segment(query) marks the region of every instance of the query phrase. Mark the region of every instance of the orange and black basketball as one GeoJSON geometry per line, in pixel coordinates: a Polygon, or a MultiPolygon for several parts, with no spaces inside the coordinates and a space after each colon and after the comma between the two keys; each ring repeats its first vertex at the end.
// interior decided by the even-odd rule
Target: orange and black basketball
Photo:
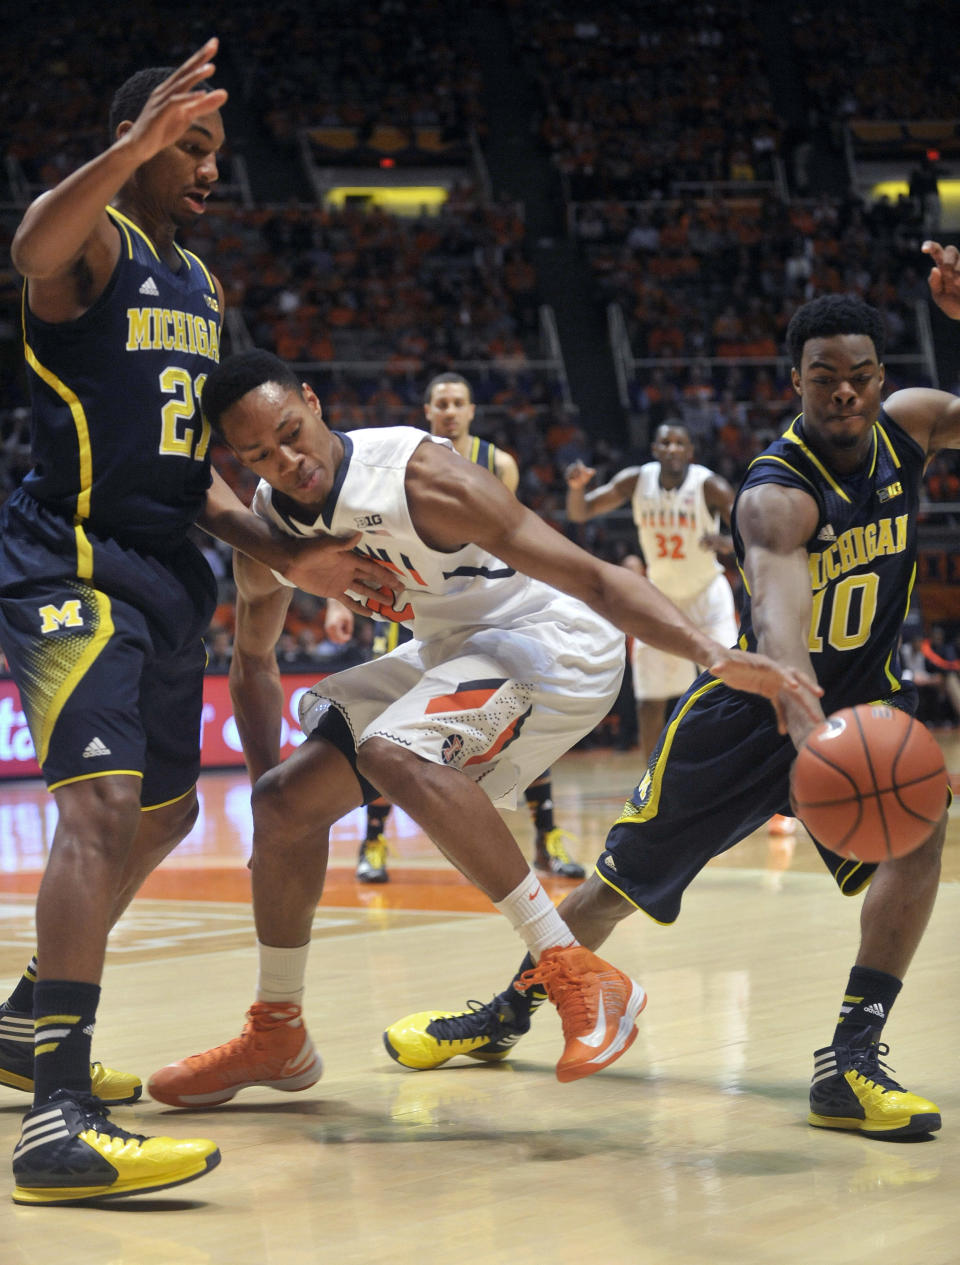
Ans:
{"type": "Polygon", "coordinates": [[[904,712],[886,705],[861,705],[836,712],[807,737],[799,751],[791,773],[791,801],[794,811],[819,843],[840,855],[864,862],[877,862],[908,854],[923,843],[943,813],[947,800],[947,776],[941,749],[927,729],[904,712]]]}

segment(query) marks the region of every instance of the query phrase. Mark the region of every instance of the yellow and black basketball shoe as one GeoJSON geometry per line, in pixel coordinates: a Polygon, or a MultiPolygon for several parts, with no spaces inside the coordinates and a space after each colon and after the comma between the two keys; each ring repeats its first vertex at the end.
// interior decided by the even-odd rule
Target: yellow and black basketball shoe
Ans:
{"type": "MultiPolygon", "coordinates": [[[[34,1023],[32,1015],[0,1006],[0,1085],[24,1091],[33,1094],[34,1090],[34,1023]]],[[[134,1103],[141,1097],[143,1087],[139,1077],[109,1068],[98,1061],[90,1066],[92,1095],[105,1107],[134,1103]]]]}
{"type": "MultiPolygon", "coordinates": [[[[421,1070],[437,1068],[459,1054],[483,1061],[498,1061],[507,1057],[516,1043],[530,1028],[530,1007],[514,1007],[510,1000],[512,988],[493,998],[490,1003],[482,1004],[475,1000],[467,1001],[468,1010],[460,1012],[433,1011],[411,1014],[395,1022],[383,1034],[384,1045],[391,1057],[405,1067],[421,1070]]],[[[534,1007],[546,999],[546,992],[538,989],[534,1007]]]]}
{"type": "Polygon", "coordinates": [[[149,1138],[122,1130],[108,1119],[109,1113],[92,1096],[63,1089],[56,1091],[45,1104],[26,1113],[13,1155],[13,1170],[16,1183],[12,1198],[17,1204],[56,1205],[137,1195],[176,1186],[200,1177],[218,1165],[221,1155],[214,1143],[204,1139],[149,1138]]]}
{"type": "Polygon", "coordinates": [[[546,831],[538,831],[535,843],[535,851],[534,868],[541,872],[564,878],[579,880],[585,878],[586,872],[583,866],[571,858],[567,845],[568,840],[573,841],[575,837],[568,832],[556,827],[546,831]]]}
{"type": "Polygon", "coordinates": [[[811,1085],[809,1123],[818,1127],[856,1131],[868,1137],[881,1139],[931,1133],[941,1128],[941,1116],[935,1104],[906,1090],[889,1076],[890,1069],[880,1060],[890,1052],[888,1046],[873,1039],[869,1044],[850,1047],[826,1047],[814,1053],[815,1068],[811,1085]]]}
{"type": "Polygon", "coordinates": [[[386,859],[389,848],[386,840],[381,833],[376,838],[365,840],[360,846],[356,871],[356,877],[360,882],[369,883],[383,883],[389,881],[386,859]]]}

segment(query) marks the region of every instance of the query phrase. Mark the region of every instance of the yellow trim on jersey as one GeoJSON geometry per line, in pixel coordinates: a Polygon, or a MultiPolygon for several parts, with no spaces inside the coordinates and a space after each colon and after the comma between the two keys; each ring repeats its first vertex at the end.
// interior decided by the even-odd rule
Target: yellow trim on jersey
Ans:
{"type": "Polygon", "coordinates": [[[74,523],[77,551],[77,578],[83,580],[92,580],[93,574],[93,550],[83,528],[82,524],[79,520],[74,523]]]}
{"type": "Polygon", "coordinates": [[[146,806],[141,805],[141,811],[146,812],[155,811],[166,807],[182,800],[192,793],[196,784],[192,784],[190,788],[181,794],[163,802],[146,806]]]}
{"type": "Polygon", "coordinates": [[[630,800],[626,806],[624,813],[615,821],[613,825],[628,824],[649,820],[657,815],[664,771],[678,727],[689,711],[705,694],[722,684],[719,678],[714,678],[690,695],[679,714],[667,726],[658,758],[652,774],[648,771],[640,785],[648,778],[651,778],[650,790],[642,807],[636,810],[630,800]]]}
{"type": "Polygon", "coordinates": [[[63,1024],[63,1023],[72,1024],[77,1022],[81,1019],[81,1014],[44,1014],[34,1019],[34,1028],[42,1027],[52,1023],[63,1024]]]}
{"type": "Polygon", "coordinates": [[[878,421],[876,424],[876,428],[883,440],[890,456],[896,468],[901,469],[901,462],[896,452],[888,435],[878,421]]]}
{"type": "Polygon", "coordinates": [[[107,212],[120,232],[122,237],[126,243],[127,255],[128,260],[133,258],[133,248],[131,235],[126,224],[122,222],[119,213],[113,215],[113,208],[107,207],[107,212]]]}
{"type": "Polygon", "coordinates": [[[180,247],[178,243],[174,242],[174,246],[190,267],[192,266],[191,261],[197,265],[206,279],[212,293],[216,298],[216,288],[212,276],[203,262],[197,255],[185,248],[180,247]]]}
{"type": "MultiPolygon", "coordinates": [[[[84,650],[53,696],[44,716],[37,744],[37,759],[42,767],[48,754],[50,739],[59,716],[66,702],[86,672],[101,652],[115,631],[111,616],[110,599],[104,594],[94,591],[93,595],[99,614],[98,627],[84,650]]],[[[84,780],[79,778],[70,780],[84,780]]]]}
{"type": "MultiPolygon", "coordinates": [[[[475,464],[479,464],[480,438],[476,436],[471,436],[471,445],[468,459],[475,464]]],[[[488,453],[486,466],[491,472],[495,472],[495,459],[497,450],[493,444],[488,442],[488,453]]]]}
{"type": "MultiPolygon", "coordinates": [[[[841,498],[849,503],[850,499],[833,477],[828,470],[796,432],[795,427],[799,418],[796,418],[784,433],[782,437],[798,446],[805,454],[821,475],[841,498]]],[[[877,440],[875,430],[873,435],[874,443],[874,464],[876,460],[876,450],[877,440]]]]}
{"type": "MultiPolygon", "coordinates": [[[[884,664],[884,671],[894,692],[898,692],[902,689],[902,685],[893,674],[890,666],[894,651],[892,647],[884,664]]],[[[915,561],[909,579],[906,603],[904,610],[904,620],[906,619],[910,608],[912,593],[916,579],[917,571],[917,565],[915,561]]]]}
{"type": "Polygon", "coordinates": [[[70,410],[77,435],[79,466],[79,487],[76,512],[80,518],[89,518],[92,483],[92,458],[88,425],[84,408],[76,394],[51,371],[41,364],[25,338],[24,343],[25,357],[29,366],[64,402],[70,410]]]}
{"type": "Polygon", "coordinates": [[[761,462],[770,462],[779,463],[798,477],[804,480],[811,488],[815,488],[815,484],[801,472],[797,470],[794,466],[787,462],[783,458],[771,454],[759,456],[752,461],[748,469],[761,462]]]}
{"type": "Polygon", "coordinates": [[[145,232],[130,219],[113,207],[109,206],[106,209],[108,214],[122,225],[136,233],[141,237],[157,260],[161,262],[159,254],[154,244],[145,232]]]}
{"type": "Polygon", "coordinates": [[[34,1047],[34,1057],[56,1050],[61,1042],[57,1041],[55,1042],[48,1042],[34,1047]]]}
{"type": "Polygon", "coordinates": [[[668,926],[673,923],[662,921],[656,918],[645,909],[634,901],[631,898],[627,893],[614,883],[601,870],[599,864],[597,864],[593,873],[605,883],[622,898],[639,911],[643,913],[658,925],[663,926],[668,926]]]}
{"type": "Polygon", "coordinates": [[[47,791],[52,791],[63,786],[109,776],[127,776],[143,778],[143,772],[136,770],[116,769],[81,775],[64,779],[47,787],[47,791]]]}

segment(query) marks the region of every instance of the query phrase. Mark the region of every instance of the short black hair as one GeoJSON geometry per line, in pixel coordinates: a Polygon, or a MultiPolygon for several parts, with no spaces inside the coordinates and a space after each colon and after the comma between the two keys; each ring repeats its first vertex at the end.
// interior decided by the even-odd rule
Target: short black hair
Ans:
{"type": "MultiPolygon", "coordinates": [[[[176,66],[142,68],[128,78],[115,93],[110,108],[108,125],[110,144],[116,139],[116,129],[122,121],[135,121],[139,116],[153,90],[173,74],[176,66]]],[[[212,91],[212,85],[205,81],[200,81],[193,90],[212,91]]]]}
{"type": "Polygon", "coordinates": [[[291,368],[275,354],[262,350],[253,350],[229,356],[209,374],[203,386],[201,400],[203,414],[212,426],[220,431],[222,414],[249,392],[270,381],[294,390],[302,397],[301,382],[291,368]]]}
{"type": "Polygon", "coordinates": [[[423,399],[424,404],[430,403],[433,390],[437,385],[450,383],[455,384],[460,384],[466,387],[471,404],[474,402],[472,388],[469,382],[460,374],[453,372],[443,372],[433,377],[426,386],[423,399]]]}
{"type": "Polygon", "coordinates": [[[811,338],[821,338],[844,334],[860,334],[868,336],[873,342],[878,361],[882,361],[885,348],[885,328],[879,312],[861,299],[845,295],[831,294],[822,296],[803,305],[794,313],[786,331],[786,343],[793,367],[799,370],[804,346],[811,338]]]}

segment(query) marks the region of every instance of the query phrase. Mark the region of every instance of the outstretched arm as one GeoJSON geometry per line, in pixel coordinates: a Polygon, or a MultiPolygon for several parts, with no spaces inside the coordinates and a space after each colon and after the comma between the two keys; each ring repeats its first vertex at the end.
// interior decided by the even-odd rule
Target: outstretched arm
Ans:
{"type": "Polygon", "coordinates": [[[566,506],[567,518],[572,522],[580,523],[609,512],[629,502],[633,494],[639,473],[639,467],[630,467],[620,472],[608,483],[587,493],[586,488],[596,472],[578,459],[568,467],[565,473],[567,487],[566,506]]]}
{"type": "Polygon", "coordinates": [[[437,445],[422,444],[408,463],[406,486],[409,508],[418,533],[430,547],[450,551],[470,540],[522,572],[578,598],[626,632],[657,648],[690,660],[710,665],[710,670],[733,687],[768,696],[782,719],[778,697],[782,692],[799,698],[820,693],[814,681],[790,667],[784,668],[762,657],[724,648],[695,626],[654,586],[621,567],[602,562],[557,533],[508,494],[489,473],[469,464],[455,462],[451,454],[437,445]]]}
{"type": "MultiPolygon", "coordinates": [[[[815,677],[809,651],[812,598],[806,543],[817,529],[818,509],[814,499],[802,490],[774,485],[760,485],[742,493],[738,510],[738,528],[745,547],[744,572],[751,599],[752,619],[759,649],[768,657],[805,675],[815,677]]],[[[799,706],[797,700],[788,697],[783,701],[788,732],[797,748],[823,715],[812,716],[809,706],[799,706]]]]}

